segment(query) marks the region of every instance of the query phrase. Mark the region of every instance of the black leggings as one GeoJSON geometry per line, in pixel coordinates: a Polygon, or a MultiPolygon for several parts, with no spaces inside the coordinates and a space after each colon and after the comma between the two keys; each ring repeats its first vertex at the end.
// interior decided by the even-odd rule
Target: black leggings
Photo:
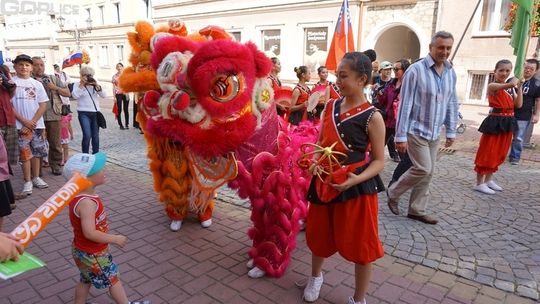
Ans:
{"type": "Polygon", "coordinates": [[[137,101],[139,102],[138,104],[135,96],[134,100],[133,107],[133,127],[139,129],[140,129],[140,126],[137,120],[137,116],[139,104],[140,102],[141,104],[142,100],[137,101]]]}
{"type": "Polygon", "coordinates": [[[119,126],[123,128],[123,125],[121,119],[122,109],[123,109],[125,120],[125,126],[129,128],[129,110],[128,112],[129,101],[126,94],[115,94],[116,101],[118,112],[117,118],[119,126]]]}

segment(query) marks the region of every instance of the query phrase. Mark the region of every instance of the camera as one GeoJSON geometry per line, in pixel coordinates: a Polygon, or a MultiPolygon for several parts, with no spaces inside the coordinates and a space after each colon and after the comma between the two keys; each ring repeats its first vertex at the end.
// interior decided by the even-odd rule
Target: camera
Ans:
{"type": "Polygon", "coordinates": [[[5,89],[10,90],[14,88],[15,88],[16,84],[15,83],[11,83],[9,79],[8,79],[6,75],[0,72],[0,78],[2,81],[2,85],[5,89]]]}
{"type": "Polygon", "coordinates": [[[96,80],[90,75],[88,75],[87,74],[86,79],[89,84],[96,84],[96,80]]]}

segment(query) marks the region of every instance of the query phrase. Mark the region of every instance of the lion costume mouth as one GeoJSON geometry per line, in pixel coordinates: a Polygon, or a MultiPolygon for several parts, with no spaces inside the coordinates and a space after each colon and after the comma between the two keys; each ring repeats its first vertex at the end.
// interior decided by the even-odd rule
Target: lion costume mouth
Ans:
{"type": "Polygon", "coordinates": [[[252,107],[250,103],[249,103],[245,105],[245,106],[242,110],[236,113],[234,113],[226,117],[212,119],[212,122],[217,124],[221,124],[233,122],[240,118],[241,117],[252,112],[252,107]]]}

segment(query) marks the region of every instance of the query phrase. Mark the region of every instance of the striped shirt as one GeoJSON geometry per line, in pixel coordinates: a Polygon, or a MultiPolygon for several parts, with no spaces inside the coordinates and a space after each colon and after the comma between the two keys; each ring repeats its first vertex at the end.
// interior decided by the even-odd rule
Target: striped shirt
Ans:
{"type": "Polygon", "coordinates": [[[435,69],[435,62],[429,54],[423,59],[412,65],[407,69],[402,82],[400,103],[399,107],[396,127],[395,142],[401,143],[407,141],[407,134],[415,135],[427,140],[433,141],[438,139],[443,125],[446,127],[446,138],[455,138],[456,134],[456,125],[458,117],[458,103],[456,93],[456,74],[449,62],[445,61],[442,76],[438,75],[435,69]]]}

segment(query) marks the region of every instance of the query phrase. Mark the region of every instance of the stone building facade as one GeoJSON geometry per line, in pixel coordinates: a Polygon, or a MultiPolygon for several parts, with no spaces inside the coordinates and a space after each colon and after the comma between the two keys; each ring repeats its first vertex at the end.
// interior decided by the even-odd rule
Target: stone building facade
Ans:
{"type": "MultiPolygon", "coordinates": [[[[92,33],[80,37],[80,47],[90,52],[91,64],[96,70],[98,79],[109,81],[117,62],[127,63],[129,48],[125,34],[137,20],[148,19],[159,25],[175,17],[185,22],[190,32],[211,24],[222,26],[238,40],[243,42],[252,41],[270,56],[278,56],[282,63],[281,79],[290,86],[297,81],[294,71],[295,66],[306,65],[313,70],[324,63],[336,24],[342,0],[220,0],[74,0],[68,2],[80,6],[80,16],[65,16],[68,22],[65,27],[73,29],[75,24],[84,27],[84,21],[90,16],[94,22],[92,33]]],[[[461,102],[468,103],[485,104],[485,89],[495,62],[502,58],[515,59],[509,46],[509,34],[499,28],[511,0],[480,0],[479,9],[473,14],[477,0],[348,0],[356,50],[375,49],[379,55],[377,59],[394,61],[404,57],[413,60],[428,55],[430,38],[437,30],[446,30],[455,34],[456,44],[465,31],[464,40],[453,60],[458,76],[458,95],[461,102]],[[472,15],[471,25],[465,32],[466,25],[472,15]]],[[[14,57],[20,53],[41,56],[46,60],[49,69],[78,47],[73,35],[60,32],[56,20],[60,15],[52,13],[39,16],[20,15],[16,16],[5,16],[0,31],[3,39],[0,48],[6,57],[14,57]]],[[[78,76],[76,67],[65,70],[72,76],[78,76]]],[[[536,45],[536,37],[531,42],[531,51],[536,45]]]]}
{"type": "Polygon", "coordinates": [[[363,28],[363,44],[365,48],[372,48],[376,50],[381,60],[385,60],[394,61],[403,58],[414,60],[427,54],[429,47],[430,38],[436,30],[436,26],[438,7],[438,1],[434,0],[427,0],[423,1],[407,1],[381,2],[373,1],[366,4],[365,20],[363,28]]]}

